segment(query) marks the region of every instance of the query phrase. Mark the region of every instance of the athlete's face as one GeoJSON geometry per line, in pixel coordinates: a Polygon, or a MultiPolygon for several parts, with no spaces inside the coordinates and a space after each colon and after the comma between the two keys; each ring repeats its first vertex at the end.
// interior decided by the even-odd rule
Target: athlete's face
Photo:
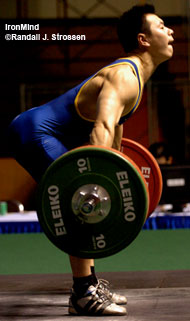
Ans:
{"type": "Polygon", "coordinates": [[[164,24],[163,20],[156,15],[154,14],[147,14],[145,20],[146,18],[146,22],[147,28],[149,32],[146,34],[149,45],[149,49],[148,49],[154,59],[156,59],[158,63],[162,62],[172,57],[173,53],[173,48],[172,44],[174,40],[173,36],[174,32],[172,29],[166,27],[164,24]]]}

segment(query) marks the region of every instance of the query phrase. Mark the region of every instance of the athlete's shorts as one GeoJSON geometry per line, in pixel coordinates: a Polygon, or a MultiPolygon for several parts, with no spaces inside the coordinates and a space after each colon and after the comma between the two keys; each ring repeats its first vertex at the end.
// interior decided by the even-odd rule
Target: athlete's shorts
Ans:
{"type": "Polygon", "coordinates": [[[10,146],[13,157],[26,169],[38,183],[46,170],[53,161],[69,150],[89,142],[89,136],[93,127],[93,123],[84,120],[80,118],[75,110],[74,106],[64,106],[58,111],[51,106],[47,104],[42,106],[33,108],[22,113],[13,120],[9,128],[9,134],[8,132],[10,146]]]}

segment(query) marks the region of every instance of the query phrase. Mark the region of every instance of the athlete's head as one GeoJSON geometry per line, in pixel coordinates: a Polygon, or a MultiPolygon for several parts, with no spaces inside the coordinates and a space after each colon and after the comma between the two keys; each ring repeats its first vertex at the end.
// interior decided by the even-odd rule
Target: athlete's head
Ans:
{"type": "Polygon", "coordinates": [[[126,53],[132,53],[138,51],[148,51],[152,55],[157,55],[156,59],[159,59],[158,63],[167,59],[171,57],[173,53],[173,47],[170,45],[173,41],[173,30],[169,28],[165,27],[163,20],[156,15],[155,12],[154,6],[146,4],[147,5],[138,5],[127,11],[122,15],[118,22],[118,26],[117,30],[119,39],[126,53]]]}
{"type": "Polygon", "coordinates": [[[147,26],[145,16],[146,18],[146,14],[154,14],[155,10],[153,6],[152,5],[148,5],[140,6],[142,5],[137,5],[128,11],[124,12],[122,16],[120,18],[118,22],[117,30],[119,39],[126,53],[134,51],[136,48],[137,50],[139,46],[138,39],[138,34],[147,31],[147,26]]]}

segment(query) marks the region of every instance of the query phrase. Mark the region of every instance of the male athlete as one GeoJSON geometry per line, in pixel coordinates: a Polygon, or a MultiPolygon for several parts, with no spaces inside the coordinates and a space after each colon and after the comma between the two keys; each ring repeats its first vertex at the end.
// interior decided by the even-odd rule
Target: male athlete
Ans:
{"type": "MultiPolygon", "coordinates": [[[[154,7],[149,5],[136,6],[123,14],[118,23],[118,33],[119,39],[126,53],[126,57],[119,59],[105,67],[76,87],[57,98],[42,106],[31,109],[21,114],[11,123],[10,130],[11,147],[18,162],[39,182],[47,167],[57,158],[69,150],[86,143],[108,147],[112,147],[119,150],[122,136],[122,125],[126,120],[136,109],[140,102],[144,85],[160,63],[172,57],[173,53],[173,31],[165,26],[163,21],[154,12],[154,7]]],[[[126,303],[126,297],[110,292],[107,281],[97,280],[94,270],[94,261],[90,259],[83,259],[71,256],[70,260],[73,276],[73,285],[69,305],[69,313],[77,315],[126,315],[126,308],[122,305],[126,303]]]]}

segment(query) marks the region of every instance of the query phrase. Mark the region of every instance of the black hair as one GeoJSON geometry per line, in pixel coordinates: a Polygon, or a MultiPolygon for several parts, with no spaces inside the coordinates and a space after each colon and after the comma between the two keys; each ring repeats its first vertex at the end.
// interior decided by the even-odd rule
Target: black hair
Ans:
{"type": "Polygon", "coordinates": [[[156,159],[157,159],[164,156],[167,160],[168,160],[171,155],[172,157],[172,152],[170,148],[167,143],[163,142],[157,142],[150,145],[149,150],[156,159]]]}
{"type": "Polygon", "coordinates": [[[145,32],[146,30],[145,19],[145,15],[151,13],[149,14],[153,14],[155,13],[155,9],[153,5],[145,4],[147,5],[137,5],[133,7],[128,11],[124,12],[122,16],[119,19],[117,27],[117,32],[119,40],[125,51],[127,53],[131,52],[138,48],[138,41],[137,37],[140,32],[145,32]]]}

